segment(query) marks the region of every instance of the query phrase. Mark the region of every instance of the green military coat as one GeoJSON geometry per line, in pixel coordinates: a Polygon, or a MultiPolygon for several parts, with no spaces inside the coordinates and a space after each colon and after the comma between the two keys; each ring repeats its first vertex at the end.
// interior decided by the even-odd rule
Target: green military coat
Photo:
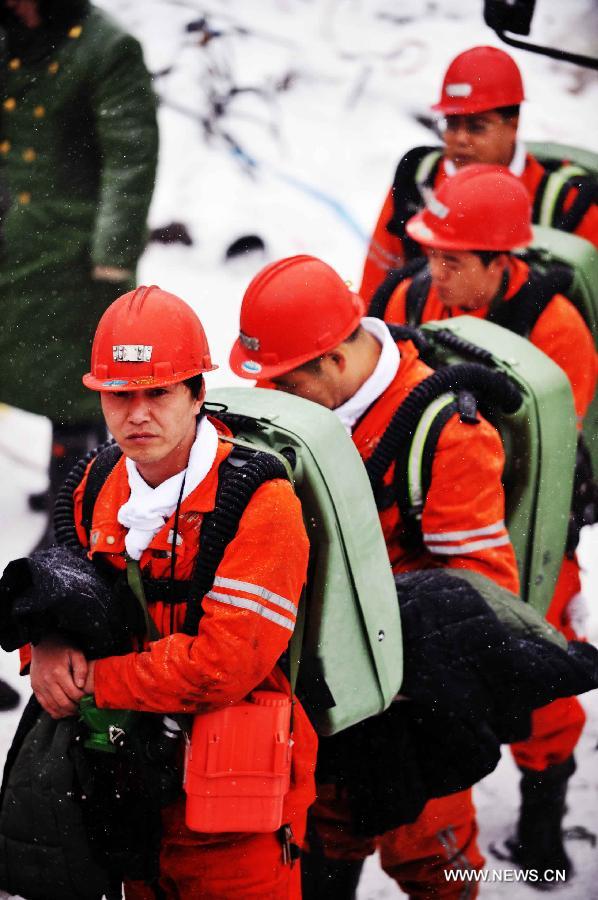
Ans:
{"type": "Polygon", "coordinates": [[[31,46],[24,28],[12,35],[5,16],[0,66],[2,90],[0,114],[0,205],[5,207],[0,226],[0,400],[66,423],[84,422],[99,416],[98,397],[81,386],[81,375],[88,371],[91,342],[97,321],[108,304],[131,285],[96,281],[91,277],[95,265],[134,270],[145,241],[146,217],[154,182],[157,153],[156,103],[139,44],[108,16],[83,0],[64,1],[71,15],[34,31],[31,46]]]}

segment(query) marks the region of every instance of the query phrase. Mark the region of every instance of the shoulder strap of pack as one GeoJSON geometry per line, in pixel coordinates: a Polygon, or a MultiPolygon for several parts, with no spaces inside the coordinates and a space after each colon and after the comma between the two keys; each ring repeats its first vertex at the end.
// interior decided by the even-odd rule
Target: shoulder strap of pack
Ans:
{"type": "Polygon", "coordinates": [[[420,209],[423,203],[422,191],[424,187],[432,185],[442,156],[442,148],[425,146],[413,148],[402,158],[398,165],[392,187],[393,207],[393,214],[386,227],[390,233],[404,240],[405,236],[405,222],[420,209]]]}
{"type": "Polygon", "coordinates": [[[422,324],[423,316],[425,305],[429,295],[432,283],[431,275],[427,264],[420,268],[418,272],[413,278],[407,290],[406,297],[406,320],[408,325],[415,326],[422,324]]]}
{"type": "Polygon", "coordinates": [[[559,168],[545,172],[537,190],[533,205],[532,218],[535,224],[571,232],[575,230],[592,204],[598,202],[598,181],[582,167],[565,162],[559,168]],[[564,204],[572,187],[577,191],[577,195],[569,210],[564,210],[564,204]]]}
{"type": "MultiPolygon", "coordinates": [[[[420,400],[419,420],[414,428],[411,439],[397,448],[393,483],[388,485],[379,484],[375,492],[376,506],[381,510],[397,504],[401,514],[401,520],[404,531],[403,543],[410,546],[416,546],[422,543],[421,519],[431,482],[433,463],[437,444],[443,429],[451,417],[460,410],[458,397],[452,392],[441,393],[432,400],[420,400]]],[[[477,412],[476,401],[472,396],[473,408],[477,412]]]]}
{"type": "Polygon", "coordinates": [[[399,451],[395,465],[395,475],[392,490],[399,507],[408,543],[418,545],[423,541],[421,522],[423,512],[432,480],[432,470],[438,442],[445,426],[455,413],[459,414],[461,422],[472,425],[479,424],[477,399],[470,391],[461,390],[456,394],[452,392],[441,394],[425,408],[415,429],[412,441],[408,446],[399,451]]]}
{"type": "Polygon", "coordinates": [[[443,429],[449,420],[458,410],[458,401],[454,393],[448,392],[440,395],[424,409],[409,446],[398,453],[395,470],[394,492],[401,514],[402,523],[411,543],[422,543],[422,533],[421,520],[426,500],[431,483],[432,469],[437,444],[443,429]]]}
{"type": "Polygon", "coordinates": [[[421,257],[412,260],[399,269],[390,269],[387,274],[384,280],[377,289],[372,298],[368,312],[368,316],[378,318],[384,320],[387,307],[394,292],[400,284],[408,278],[414,277],[418,273],[426,266],[426,259],[421,257]]]}
{"type": "Polygon", "coordinates": [[[543,270],[530,266],[528,279],[516,294],[508,300],[500,299],[491,305],[487,319],[519,335],[527,338],[554,295],[558,293],[565,294],[569,291],[573,277],[570,268],[560,264],[554,264],[543,270]]]}
{"type": "Polygon", "coordinates": [[[117,444],[113,443],[100,452],[99,452],[90,468],[82,500],[82,524],[89,540],[91,529],[94,509],[97,498],[105,482],[122,455],[122,451],[117,444]]]}
{"type": "Polygon", "coordinates": [[[568,186],[562,192],[558,202],[555,219],[553,227],[570,233],[574,232],[592,205],[596,205],[598,201],[598,180],[591,176],[571,179],[568,186]],[[563,205],[568,194],[570,186],[577,190],[577,195],[568,210],[564,210],[563,205]]]}
{"type": "Polygon", "coordinates": [[[442,394],[430,403],[424,411],[416,428],[406,458],[406,478],[402,479],[405,484],[405,507],[420,520],[431,479],[431,469],[437,441],[444,426],[458,409],[458,401],[453,392],[442,394]]]}
{"type": "Polygon", "coordinates": [[[438,441],[444,427],[454,413],[459,412],[462,422],[474,425],[478,421],[476,396],[493,406],[513,413],[521,404],[521,393],[505,374],[478,363],[460,363],[438,370],[418,384],[410,393],[395,413],[372,455],[366,462],[366,468],[379,510],[397,503],[407,535],[421,543],[421,518],[431,481],[432,467],[438,441]],[[395,471],[392,486],[384,486],[384,476],[394,461],[395,471]]]}
{"type": "Polygon", "coordinates": [[[192,599],[188,603],[183,631],[188,634],[196,635],[202,612],[202,599],[212,587],[217,569],[224,555],[226,548],[236,535],[241,518],[253,495],[262,484],[273,479],[288,479],[288,470],[279,458],[272,453],[251,448],[245,444],[236,448],[221,467],[214,511],[204,516],[200,532],[200,546],[190,592],[192,599]]]}

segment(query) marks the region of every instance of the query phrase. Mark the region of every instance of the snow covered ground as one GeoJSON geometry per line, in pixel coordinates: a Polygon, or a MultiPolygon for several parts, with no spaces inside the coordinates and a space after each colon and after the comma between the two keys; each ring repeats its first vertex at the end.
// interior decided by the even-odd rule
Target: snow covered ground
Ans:
{"type": "MultiPolygon", "coordinates": [[[[477,43],[500,45],[495,35],[483,25],[480,0],[217,0],[97,0],[140,38],[160,97],[161,150],[158,183],[150,215],[152,227],[183,221],[194,239],[191,247],[151,244],[140,263],[140,282],[156,283],[188,299],[203,319],[219,369],[211,378],[211,384],[234,382],[226,360],[238,327],[237,314],[243,290],[254,273],[268,260],[304,251],[322,257],[358,286],[364,254],[364,237],[374,223],[399,156],[411,146],[435,141],[430,130],[417,120],[437,98],[444,70],[453,55],[477,43]],[[266,251],[224,263],[226,249],[234,239],[256,233],[265,241],[266,251]]],[[[43,517],[27,510],[26,494],[43,489],[50,434],[47,421],[0,406],[0,572],[10,559],[29,552],[43,528],[43,517]]],[[[598,132],[590,128],[598,103],[598,78],[592,73],[523,52],[512,51],[524,73],[527,99],[521,123],[523,138],[563,142],[598,150],[598,132]]],[[[534,32],[539,40],[587,53],[598,48],[598,6],[591,0],[538,0],[534,32]]],[[[503,840],[514,820],[517,806],[517,775],[508,753],[496,771],[476,788],[482,847],[503,840]]],[[[596,830],[597,792],[598,691],[585,701],[589,719],[578,755],[579,768],[571,783],[567,824],[596,830]]],[[[598,856],[589,843],[576,841],[568,845],[579,874],[558,895],[569,900],[598,897],[598,856]]],[[[583,537],[584,588],[594,609],[590,627],[591,638],[598,639],[598,530],[583,537]]],[[[359,889],[359,900],[389,900],[402,894],[371,859],[359,889]]],[[[538,895],[519,883],[484,884],[483,898],[526,898],[538,895]]],[[[4,757],[19,713],[1,713],[0,760],[4,757]]],[[[0,656],[0,675],[17,684],[15,654],[0,656]]],[[[489,856],[489,867],[501,865],[489,856]]]]}

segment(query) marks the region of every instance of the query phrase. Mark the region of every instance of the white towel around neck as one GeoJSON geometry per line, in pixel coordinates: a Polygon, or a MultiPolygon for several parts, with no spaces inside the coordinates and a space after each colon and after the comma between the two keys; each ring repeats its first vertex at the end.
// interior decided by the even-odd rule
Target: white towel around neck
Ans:
{"type": "Polygon", "coordinates": [[[376,338],[382,348],[378,362],[373,372],[352,397],[343,404],[333,410],[350,434],[355,424],[372,403],[376,401],[392,382],[398,371],[400,363],[400,355],[399,350],[386,324],[379,319],[372,317],[366,317],[361,320],[361,324],[365,330],[376,338]]]}
{"type": "Polygon", "coordinates": [[[218,435],[215,427],[203,416],[198,425],[195,440],[191,448],[187,468],[153,488],[145,482],[139,473],[135,463],[129,458],[125,459],[126,468],[130,490],[130,497],[118,512],[118,521],[128,530],[125,540],[126,551],[133,559],[138,560],[153,538],[176,509],[184,479],[183,500],[202,482],[212,467],[216,456],[218,444],[218,435]]]}

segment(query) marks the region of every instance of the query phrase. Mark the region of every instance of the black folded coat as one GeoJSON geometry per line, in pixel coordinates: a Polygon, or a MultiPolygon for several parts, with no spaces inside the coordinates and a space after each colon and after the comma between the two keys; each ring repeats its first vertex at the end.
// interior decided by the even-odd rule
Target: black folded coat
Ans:
{"type": "Polygon", "coordinates": [[[582,693],[598,686],[598,651],[590,644],[565,641],[519,600],[505,591],[507,614],[498,616],[479,590],[457,572],[436,569],[399,575],[395,578],[403,628],[404,676],[400,698],[387,711],[320,742],[317,774],[319,782],[334,782],[349,795],[356,833],[373,836],[415,820],[428,800],[468,788],[492,771],[500,760],[500,746],[529,736],[531,711],[557,698],[582,693]],[[526,620],[517,621],[520,607],[526,620]]]}
{"type": "Polygon", "coordinates": [[[130,652],[131,647],[130,634],[144,632],[140,606],[130,592],[123,576],[99,567],[88,559],[84,550],[78,552],[62,546],[56,546],[9,563],[0,580],[0,646],[8,652],[30,643],[36,644],[46,636],[57,633],[72,641],[91,659],[130,652]]]}

